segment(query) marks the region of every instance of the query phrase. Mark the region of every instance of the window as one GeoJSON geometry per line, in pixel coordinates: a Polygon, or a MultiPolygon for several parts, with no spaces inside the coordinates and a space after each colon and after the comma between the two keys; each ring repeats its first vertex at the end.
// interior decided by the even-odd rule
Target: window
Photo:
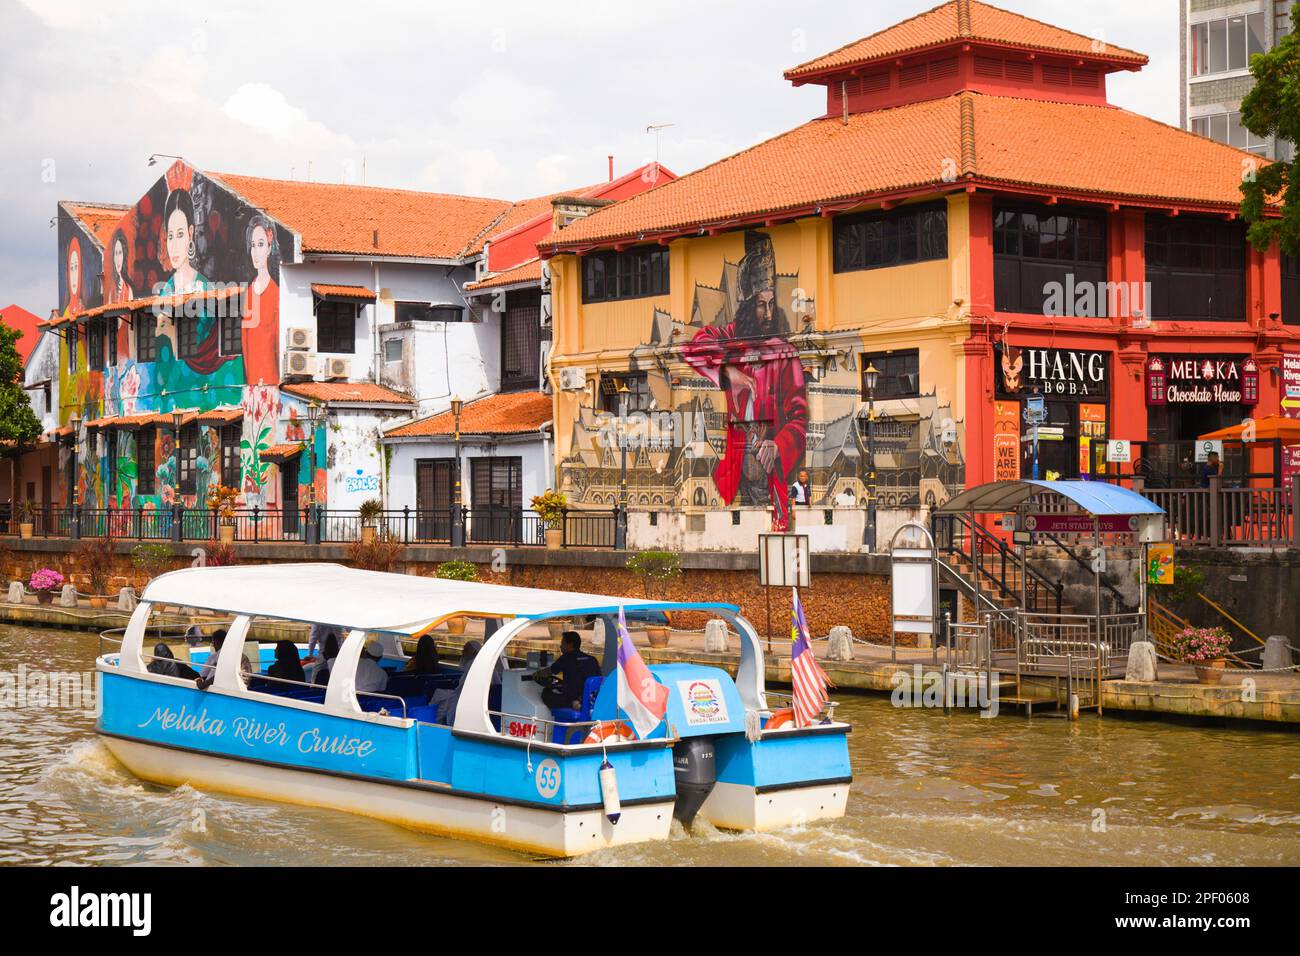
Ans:
{"type": "MultiPolygon", "coordinates": [[[[1106,282],[1105,217],[1103,213],[1064,207],[994,203],[995,307],[997,311],[1036,314],[1075,315],[1077,301],[1067,301],[1063,290],[1106,282]]],[[[1093,315],[1106,315],[1106,295],[1093,295],[1081,301],[1090,301],[1093,315]]]]}
{"type": "Polygon", "coordinates": [[[621,398],[620,387],[625,385],[628,389],[627,400],[627,413],[648,411],[650,409],[651,395],[648,384],[648,377],[645,372],[632,374],[601,374],[600,409],[614,415],[620,414],[621,398]]]}
{"type": "Polygon", "coordinates": [[[76,372],[78,365],[77,357],[78,339],[78,327],[74,324],[69,326],[66,338],[67,348],[68,352],[67,357],[68,372],[76,372]]]}
{"type": "Polygon", "coordinates": [[[119,319],[115,316],[108,316],[104,320],[106,330],[105,334],[106,358],[108,366],[116,366],[118,362],[118,335],[119,319]]]}
{"type": "Polygon", "coordinates": [[[52,387],[51,383],[47,381],[42,385],[44,412],[48,414],[52,409],[52,387]]]}
{"type": "Polygon", "coordinates": [[[141,495],[151,495],[156,493],[156,428],[141,428],[137,434],[136,451],[137,473],[136,494],[141,495]]]}
{"type": "Polygon", "coordinates": [[[1246,69],[1249,65],[1249,57],[1265,51],[1265,13],[1256,13],[1199,23],[1191,25],[1190,68],[1191,76],[1200,76],[1232,70],[1246,69]]]}
{"type": "Polygon", "coordinates": [[[221,484],[227,487],[239,489],[241,480],[240,449],[242,423],[229,423],[220,428],[220,448],[221,460],[220,464],[221,484]]]}
{"type": "Polygon", "coordinates": [[[196,494],[196,488],[198,445],[198,425],[193,425],[181,427],[180,434],[178,488],[181,494],[196,494]]]}
{"type": "Polygon", "coordinates": [[[905,263],[947,258],[947,211],[945,203],[939,202],[859,215],[839,217],[834,220],[834,271],[842,272],[892,266],[905,263]]]}
{"type": "Polygon", "coordinates": [[[1282,262],[1282,319],[1284,323],[1291,325],[1300,325],[1300,256],[1284,256],[1282,262]]]}
{"type": "Polygon", "coordinates": [[[1260,155],[1266,155],[1268,140],[1250,132],[1241,124],[1241,115],[1238,110],[1192,118],[1191,127],[1193,132],[1221,143],[1233,146],[1260,155]]]}
{"type": "Polygon", "coordinates": [[[224,356],[237,356],[242,354],[242,316],[238,310],[233,310],[233,314],[229,311],[219,319],[220,325],[220,340],[219,344],[220,354],[224,356]]]}
{"type": "Polygon", "coordinates": [[[522,457],[497,457],[471,458],[471,505],[474,510],[486,509],[499,510],[518,510],[522,508],[522,457]]]}
{"type": "Polygon", "coordinates": [[[156,320],[151,311],[138,311],[133,314],[132,323],[134,328],[136,348],[136,358],[137,362],[155,361],[157,356],[156,329],[156,320]]]}
{"type": "Polygon", "coordinates": [[[187,359],[197,357],[201,340],[201,329],[202,317],[177,313],[175,317],[177,332],[179,359],[187,359]]]}
{"type": "Polygon", "coordinates": [[[395,302],[395,321],[399,322],[416,321],[459,322],[463,320],[464,312],[462,306],[450,305],[430,305],[426,303],[412,302],[395,302]]]}
{"type": "Polygon", "coordinates": [[[1171,217],[1160,214],[1149,214],[1146,219],[1146,275],[1151,288],[1150,318],[1177,320],[1243,321],[1245,317],[1245,267],[1246,249],[1245,228],[1241,223],[1188,216],[1171,217]]]}
{"type": "Polygon", "coordinates": [[[592,253],[583,258],[584,273],[583,302],[590,303],[668,294],[669,290],[669,249],[661,247],[643,247],[620,252],[592,253]]]}
{"type": "Polygon", "coordinates": [[[862,397],[865,401],[868,397],[865,371],[868,365],[874,365],[878,372],[877,383],[874,395],[875,400],[919,397],[919,350],[912,349],[878,353],[863,354],[860,361],[862,372],[862,397]]]}
{"type": "Polygon", "coordinates": [[[390,338],[383,341],[383,354],[385,363],[397,363],[402,361],[404,352],[403,345],[403,340],[399,338],[390,338]]]}
{"type": "Polygon", "coordinates": [[[330,353],[355,353],[357,306],[354,302],[322,301],[317,305],[317,346],[319,352],[330,353]]]}
{"type": "Polygon", "coordinates": [[[502,389],[538,389],[540,379],[540,293],[518,294],[510,293],[507,297],[507,306],[502,319],[501,347],[502,353],[502,389]]]}
{"type": "Polygon", "coordinates": [[[104,341],[105,335],[103,318],[95,318],[86,323],[86,331],[87,366],[89,370],[102,370],[105,364],[104,341]]]}
{"type": "Polygon", "coordinates": [[[111,502],[116,498],[116,476],[117,451],[119,444],[119,431],[115,429],[106,429],[104,433],[105,458],[104,489],[106,501],[111,502]]]}

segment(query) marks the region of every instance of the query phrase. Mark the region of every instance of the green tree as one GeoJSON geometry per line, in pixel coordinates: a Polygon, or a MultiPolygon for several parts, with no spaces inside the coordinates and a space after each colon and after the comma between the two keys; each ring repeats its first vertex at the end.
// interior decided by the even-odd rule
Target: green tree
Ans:
{"type": "MultiPolygon", "coordinates": [[[[1280,39],[1273,50],[1252,57],[1250,67],[1256,85],[1241,102],[1242,124],[1258,137],[1275,136],[1294,145],[1300,142],[1300,2],[1291,11],[1293,30],[1280,39]]],[[[1245,179],[1240,187],[1244,197],[1240,207],[1242,218],[1250,224],[1248,237],[1256,249],[1264,251],[1277,239],[1286,255],[1300,255],[1300,181],[1296,173],[1297,160],[1293,157],[1290,162],[1273,161],[1245,179]],[[1265,216],[1269,198],[1281,198],[1282,216],[1265,216]]]]}
{"type": "Polygon", "coordinates": [[[0,453],[7,457],[15,457],[22,452],[24,446],[35,442],[42,432],[42,428],[22,387],[23,364],[18,354],[16,343],[22,332],[0,325],[0,453]]]}

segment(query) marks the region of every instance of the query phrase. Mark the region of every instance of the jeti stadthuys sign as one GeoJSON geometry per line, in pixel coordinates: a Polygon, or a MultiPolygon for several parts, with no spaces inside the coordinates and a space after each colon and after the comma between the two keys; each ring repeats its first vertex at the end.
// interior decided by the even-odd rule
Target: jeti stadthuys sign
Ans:
{"type": "Polygon", "coordinates": [[[1030,347],[1019,347],[1003,344],[995,348],[995,373],[997,398],[1014,399],[1040,393],[1049,400],[1105,400],[1109,395],[1109,354],[1104,352],[1030,347]]]}
{"type": "Polygon", "coordinates": [[[1253,405],[1259,402],[1259,377],[1257,364],[1252,357],[1180,356],[1151,355],[1146,364],[1146,396],[1148,405],[1183,404],[1234,404],[1253,405]]]}

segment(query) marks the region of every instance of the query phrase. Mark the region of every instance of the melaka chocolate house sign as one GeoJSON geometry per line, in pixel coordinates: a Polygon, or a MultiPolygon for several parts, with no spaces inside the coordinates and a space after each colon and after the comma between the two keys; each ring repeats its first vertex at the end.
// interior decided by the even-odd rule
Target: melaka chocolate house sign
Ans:
{"type": "Polygon", "coordinates": [[[1257,363],[1250,357],[1182,356],[1151,355],[1146,365],[1146,393],[1148,405],[1179,404],[1256,404],[1259,400],[1259,377],[1257,363]]]}

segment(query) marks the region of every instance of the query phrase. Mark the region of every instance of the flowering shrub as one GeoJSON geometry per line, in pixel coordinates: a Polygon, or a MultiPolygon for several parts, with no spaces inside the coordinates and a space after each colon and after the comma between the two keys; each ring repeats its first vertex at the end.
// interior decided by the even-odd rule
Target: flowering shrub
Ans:
{"type": "Polygon", "coordinates": [[[47,568],[43,568],[34,572],[29,579],[29,589],[33,591],[52,591],[60,589],[64,583],[64,576],[57,571],[47,568]]]}
{"type": "Polygon", "coordinates": [[[1188,627],[1174,635],[1171,643],[1178,659],[1187,663],[1202,663],[1224,657],[1231,646],[1231,637],[1221,627],[1205,628],[1188,627]]]}
{"type": "Polygon", "coordinates": [[[556,529],[561,528],[567,506],[567,499],[564,494],[548,488],[542,495],[534,496],[531,502],[532,506],[547,529],[556,529]]]}

